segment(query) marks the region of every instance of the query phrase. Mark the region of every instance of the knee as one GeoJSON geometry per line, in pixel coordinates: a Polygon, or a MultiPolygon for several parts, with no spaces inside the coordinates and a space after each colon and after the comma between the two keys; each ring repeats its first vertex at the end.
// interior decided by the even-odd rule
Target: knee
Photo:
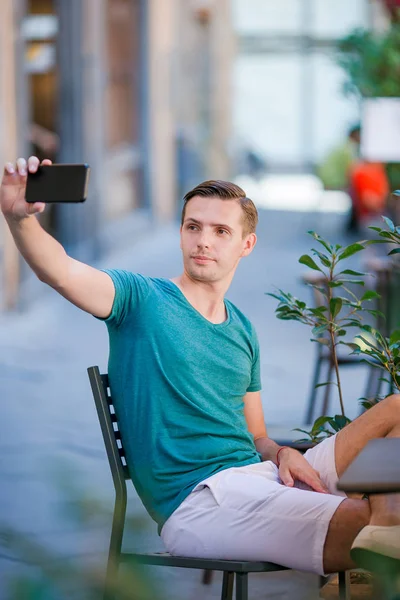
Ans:
{"type": "Polygon", "coordinates": [[[392,415],[398,417],[400,420],[400,394],[392,394],[381,401],[379,404],[383,403],[382,404],[387,410],[391,412],[392,415]]]}

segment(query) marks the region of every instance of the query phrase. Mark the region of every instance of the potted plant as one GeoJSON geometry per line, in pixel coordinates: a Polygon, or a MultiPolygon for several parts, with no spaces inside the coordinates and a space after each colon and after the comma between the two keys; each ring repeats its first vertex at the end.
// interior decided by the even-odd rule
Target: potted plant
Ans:
{"type": "MultiPolygon", "coordinates": [[[[346,259],[365,249],[367,245],[374,243],[384,243],[396,245],[388,254],[393,255],[400,253],[400,227],[396,227],[389,218],[383,217],[387,228],[371,227],[378,235],[377,239],[357,242],[345,247],[331,244],[313,231],[309,232],[319,247],[311,249],[311,254],[302,255],[298,262],[319,273],[319,282],[309,284],[316,288],[323,300],[318,306],[308,306],[307,303],[281,290],[267,294],[279,301],[276,310],[277,317],[284,320],[296,320],[312,327],[312,342],[327,345],[335,371],[335,381],[325,382],[317,385],[332,385],[337,388],[341,410],[341,415],[322,415],[316,419],[310,431],[295,429],[306,434],[309,438],[299,441],[310,441],[314,444],[342,429],[350,420],[345,413],[337,353],[337,347],[342,344],[348,347],[351,353],[362,355],[371,366],[379,369],[390,378],[394,388],[400,392],[400,329],[396,329],[387,336],[365,322],[365,315],[385,317],[369,304],[380,297],[375,290],[364,291],[366,273],[344,268],[346,259]],[[350,328],[355,329],[357,334],[353,342],[343,341],[350,328]],[[359,286],[364,292],[358,297],[350,287],[359,286]]],[[[365,409],[382,398],[361,398],[365,409]]]]}

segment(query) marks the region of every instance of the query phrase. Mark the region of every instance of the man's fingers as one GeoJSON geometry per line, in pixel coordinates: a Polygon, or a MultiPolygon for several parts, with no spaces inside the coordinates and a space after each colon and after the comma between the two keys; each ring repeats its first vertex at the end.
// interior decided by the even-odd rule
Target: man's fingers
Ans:
{"type": "Polygon", "coordinates": [[[37,170],[39,166],[39,159],[35,156],[31,156],[28,160],[28,171],[32,173],[35,173],[37,170]]]}
{"type": "Polygon", "coordinates": [[[294,481],[289,471],[289,470],[284,469],[282,467],[279,471],[279,475],[281,480],[284,485],[289,487],[293,487],[294,483],[294,481]]]}
{"type": "Polygon", "coordinates": [[[304,478],[304,482],[308,484],[311,488],[318,492],[325,493],[329,493],[329,491],[320,479],[315,473],[311,475],[304,478]]]}
{"type": "Polygon", "coordinates": [[[17,163],[17,168],[19,175],[24,176],[26,176],[27,172],[27,163],[25,159],[23,158],[18,158],[17,163]]]}
{"type": "Polygon", "coordinates": [[[39,213],[43,213],[43,210],[44,212],[46,206],[45,203],[39,202],[35,202],[37,203],[30,204],[27,209],[27,213],[30,215],[36,214],[39,213]]]}
{"type": "Polygon", "coordinates": [[[4,174],[7,175],[11,175],[15,173],[15,169],[13,163],[9,162],[8,161],[5,165],[4,170],[4,174]]]}
{"type": "Polygon", "coordinates": [[[42,159],[41,165],[51,165],[52,163],[53,162],[49,159],[44,159],[43,161],[42,159]]]}

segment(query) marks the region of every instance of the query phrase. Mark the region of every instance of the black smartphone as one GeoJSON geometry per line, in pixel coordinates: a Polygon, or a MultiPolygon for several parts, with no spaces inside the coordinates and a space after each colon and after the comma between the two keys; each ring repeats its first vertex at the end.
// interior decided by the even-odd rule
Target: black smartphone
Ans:
{"type": "Polygon", "coordinates": [[[47,203],[72,203],[83,202],[87,199],[90,168],[87,164],[55,164],[51,165],[43,165],[39,167],[36,173],[28,173],[25,198],[28,203],[42,202],[47,203]]]}

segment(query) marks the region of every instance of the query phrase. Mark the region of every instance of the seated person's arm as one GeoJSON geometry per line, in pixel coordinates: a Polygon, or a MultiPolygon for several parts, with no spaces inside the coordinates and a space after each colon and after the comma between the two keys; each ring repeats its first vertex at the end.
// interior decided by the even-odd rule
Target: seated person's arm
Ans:
{"type": "Polygon", "coordinates": [[[264,416],[260,391],[255,392],[248,392],[244,397],[244,412],[249,432],[253,435],[256,448],[261,455],[263,461],[272,460],[276,465],[276,457],[280,446],[268,437],[264,419],[264,416]]]}
{"type": "MultiPolygon", "coordinates": [[[[281,447],[268,437],[265,425],[260,392],[248,392],[244,397],[244,413],[249,431],[254,437],[255,445],[257,450],[261,455],[263,461],[270,460],[277,464],[277,452],[281,447]]],[[[327,489],[320,479],[319,475],[299,452],[292,448],[284,447],[280,456],[279,475],[283,484],[292,487],[294,484],[295,480],[303,481],[316,491],[327,493],[327,489]]]]}
{"type": "MultiPolygon", "coordinates": [[[[45,210],[45,203],[28,204],[25,199],[25,192],[28,168],[33,173],[37,171],[39,164],[37,157],[31,157],[27,163],[24,158],[18,159],[17,166],[7,162],[0,188],[0,206],[17,247],[25,260],[39,279],[55,289],[68,300],[80,308],[98,317],[106,318],[111,314],[115,293],[114,285],[109,275],[72,258],[67,254],[62,245],[44,230],[35,216],[45,210]]],[[[42,164],[51,164],[50,160],[45,160],[42,164]]]]}

